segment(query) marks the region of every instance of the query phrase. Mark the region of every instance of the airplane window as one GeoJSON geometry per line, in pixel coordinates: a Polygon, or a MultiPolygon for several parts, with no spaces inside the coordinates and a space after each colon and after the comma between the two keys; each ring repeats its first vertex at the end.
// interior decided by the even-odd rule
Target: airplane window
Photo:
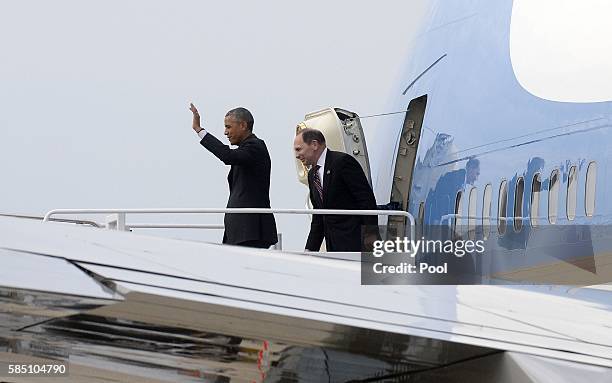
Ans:
{"type": "Polygon", "coordinates": [[[556,169],[551,173],[549,185],[548,210],[548,216],[550,224],[555,224],[557,220],[558,206],[559,182],[559,171],[556,169]]]}
{"type": "Polygon", "coordinates": [[[585,212],[586,216],[591,217],[594,215],[595,203],[595,190],[597,171],[596,162],[590,162],[588,166],[586,175],[585,196],[585,212]]]}
{"type": "Polygon", "coordinates": [[[476,187],[472,187],[469,194],[468,207],[468,239],[475,240],[475,234],[477,202],[477,191],[476,187]]]}
{"type": "Polygon", "coordinates": [[[424,229],[424,202],[420,202],[419,207],[418,213],[417,228],[417,239],[419,238],[423,235],[424,229]]]}
{"type": "Polygon", "coordinates": [[[540,195],[542,183],[541,182],[541,177],[539,173],[538,173],[533,176],[531,195],[531,209],[530,214],[531,222],[531,226],[535,227],[539,226],[539,217],[540,195]]]}
{"type": "Polygon", "coordinates": [[[514,207],[514,228],[518,233],[522,228],[523,222],[522,211],[524,191],[524,181],[523,177],[519,177],[517,181],[515,190],[514,207]]]}
{"type": "Polygon", "coordinates": [[[576,166],[572,166],[569,170],[567,191],[566,212],[568,220],[574,220],[576,215],[577,195],[577,178],[578,174],[576,166]]]}
{"type": "Polygon", "coordinates": [[[455,204],[455,217],[453,225],[453,232],[455,237],[459,237],[460,233],[459,232],[461,228],[462,222],[461,217],[462,211],[461,207],[462,203],[462,199],[463,195],[462,190],[457,193],[455,204]]]}
{"type": "Polygon", "coordinates": [[[492,188],[491,184],[487,184],[484,189],[483,198],[482,222],[483,228],[483,235],[484,239],[487,239],[490,233],[490,222],[491,210],[492,192],[492,188]]]}
{"type": "Polygon", "coordinates": [[[507,181],[503,180],[500,185],[498,207],[498,231],[500,235],[504,234],[506,230],[507,205],[507,181]]]}

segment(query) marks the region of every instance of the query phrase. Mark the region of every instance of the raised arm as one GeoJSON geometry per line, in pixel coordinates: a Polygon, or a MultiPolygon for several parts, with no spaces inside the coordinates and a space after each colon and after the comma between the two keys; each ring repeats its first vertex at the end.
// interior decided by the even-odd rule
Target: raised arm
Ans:
{"type": "Polygon", "coordinates": [[[201,126],[200,115],[197,109],[192,102],[191,104],[190,102],[190,109],[193,115],[192,122],[192,127],[195,132],[198,133],[203,129],[201,126]]]}
{"type": "Polygon", "coordinates": [[[207,133],[200,142],[205,148],[227,165],[249,165],[259,160],[260,156],[264,155],[258,144],[256,141],[251,142],[251,141],[242,143],[238,148],[232,149],[227,145],[224,144],[211,134],[207,133]]]}
{"type": "Polygon", "coordinates": [[[192,102],[189,108],[193,115],[192,124],[192,128],[199,135],[201,139],[200,143],[208,150],[227,165],[247,165],[258,160],[260,156],[265,154],[258,142],[254,141],[243,142],[237,149],[231,149],[230,146],[223,143],[211,134],[201,127],[201,120],[199,112],[192,102]]]}

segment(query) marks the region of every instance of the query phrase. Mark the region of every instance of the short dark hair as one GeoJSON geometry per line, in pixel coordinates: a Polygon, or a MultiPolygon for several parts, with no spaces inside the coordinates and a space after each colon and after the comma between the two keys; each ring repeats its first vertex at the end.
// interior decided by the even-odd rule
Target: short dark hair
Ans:
{"type": "Polygon", "coordinates": [[[241,107],[239,107],[231,110],[226,113],[225,117],[233,116],[235,119],[239,121],[243,121],[247,123],[247,128],[251,131],[252,131],[254,123],[254,119],[250,111],[245,108],[241,107]]]}
{"type": "Polygon", "coordinates": [[[322,144],[325,144],[325,138],[322,132],[316,129],[310,128],[306,128],[300,131],[299,131],[297,135],[302,135],[302,137],[303,141],[307,144],[311,144],[313,140],[315,140],[322,144]]]}

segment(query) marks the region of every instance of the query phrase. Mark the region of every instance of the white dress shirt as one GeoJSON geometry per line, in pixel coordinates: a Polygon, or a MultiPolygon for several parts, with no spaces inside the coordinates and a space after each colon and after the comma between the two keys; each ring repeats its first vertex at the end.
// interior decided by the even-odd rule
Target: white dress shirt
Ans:
{"type": "Polygon", "coordinates": [[[203,128],[197,133],[200,139],[200,140],[204,138],[204,137],[207,133],[207,131],[203,128]]]}

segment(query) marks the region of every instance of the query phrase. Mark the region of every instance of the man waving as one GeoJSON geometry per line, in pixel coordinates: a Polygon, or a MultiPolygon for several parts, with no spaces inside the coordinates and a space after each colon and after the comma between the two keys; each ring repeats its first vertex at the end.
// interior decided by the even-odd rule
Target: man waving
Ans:
{"type": "MultiPolygon", "coordinates": [[[[271,160],[265,143],[252,133],[254,122],[253,116],[247,109],[239,107],[227,112],[224,119],[225,129],[224,133],[227,137],[231,145],[237,145],[235,149],[230,148],[200,126],[200,115],[194,104],[189,104],[193,115],[192,127],[201,139],[200,144],[227,165],[231,166],[228,179],[230,193],[227,208],[270,208],[269,190],[270,184],[271,160]]],[[[225,230],[223,239],[223,243],[227,244],[259,248],[267,248],[277,242],[277,236],[275,220],[272,214],[233,214],[225,214],[224,221],[225,230]]]]}

